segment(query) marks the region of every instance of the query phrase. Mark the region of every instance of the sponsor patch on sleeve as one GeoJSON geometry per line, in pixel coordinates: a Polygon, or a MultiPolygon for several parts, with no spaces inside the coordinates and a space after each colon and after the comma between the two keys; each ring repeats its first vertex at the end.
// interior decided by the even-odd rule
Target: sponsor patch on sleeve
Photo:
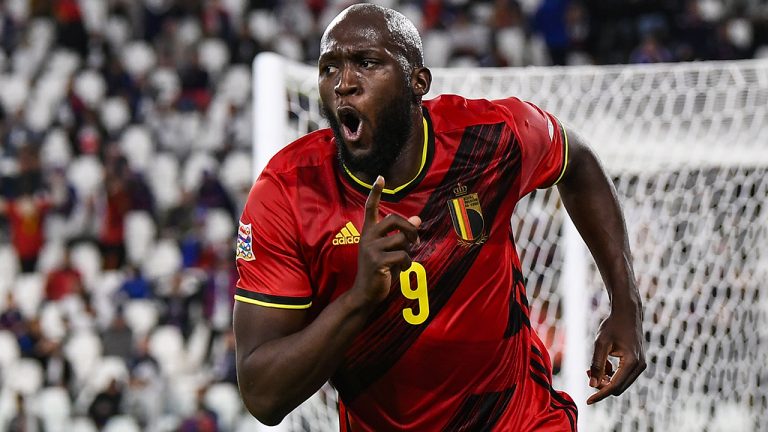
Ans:
{"type": "Polygon", "coordinates": [[[253,241],[252,228],[251,224],[245,224],[240,220],[237,237],[236,252],[236,259],[242,259],[246,261],[251,261],[255,259],[253,252],[253,241]]]}

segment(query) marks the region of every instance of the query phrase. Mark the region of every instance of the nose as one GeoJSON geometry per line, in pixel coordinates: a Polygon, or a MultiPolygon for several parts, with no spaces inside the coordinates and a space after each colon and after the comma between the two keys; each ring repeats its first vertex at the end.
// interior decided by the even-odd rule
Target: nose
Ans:
{"type": "Polygon", "coordinates": [[[348,67],[342,67],[339,73],[339,78],[334,90],[338,96],[345,96],[357,93],[359,90],[359,83],[355,71],[348,67]]]}

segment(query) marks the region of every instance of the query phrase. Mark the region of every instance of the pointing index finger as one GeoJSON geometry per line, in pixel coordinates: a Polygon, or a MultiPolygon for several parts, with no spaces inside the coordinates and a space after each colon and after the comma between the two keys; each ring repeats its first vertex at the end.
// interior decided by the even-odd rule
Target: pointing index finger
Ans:
{"type": "Polygon", "coordinates": [[[378,223],[378,211],[381,194],[385,184],[384,178],[380,175],[379,175],[374,182],[365,204],[365,210],[364,229],[378,223]]]}

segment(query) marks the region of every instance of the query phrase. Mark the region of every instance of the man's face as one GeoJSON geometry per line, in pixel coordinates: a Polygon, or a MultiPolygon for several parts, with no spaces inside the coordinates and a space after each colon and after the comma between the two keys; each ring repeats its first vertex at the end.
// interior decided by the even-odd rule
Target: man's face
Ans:
{"type": "Polygon", "coordinates": [[[323,114],[328,120],[335,136],[340,159],[352,172],[362,172],[372,176],[385,173],[397,159],[413,128],[411,116],[415,100],[410,82],[396,56],[396,46],[387,40],[388,34],[386,27],[368,22],[361,26],[355,18],[339,22],[328,34],[323,41],[319,63],[319,85],[323,114]]]}

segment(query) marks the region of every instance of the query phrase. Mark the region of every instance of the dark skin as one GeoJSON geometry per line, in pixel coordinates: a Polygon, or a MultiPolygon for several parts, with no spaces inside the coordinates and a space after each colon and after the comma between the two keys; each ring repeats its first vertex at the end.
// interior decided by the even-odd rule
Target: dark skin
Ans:
{"type": "MultiPolygon", "coordinates": [[[[385,180],[374,173],[353,172],[359,179],[374,184],[364,207],[364,223],[359,245],[357,275],[352,287],[324,309],[311,323],[307,323],[307,310],[274,309],[240,302],[235,302],[234,313],[238,380],[243,401],[250,412],[263,423],[273,426],[321,387],[337,369],[347,348],[362,329],[374,308],[388,296],[393,275],[412,264],[408,250],[418,242],[419,217],[406,218],[392,214],[380,217],[379,204],[385,180]]],[[[569,131],[569,167],[558,187],[567,209],[598,263],[612,301],[612,313],[603,322],[597,337],[591,374],[596,391],[587,402],[592,403],[623,392],[645,368],[642,340],[640,299],[634,281],[625,226],[614,190],[594,155],[577,135],[569,131]],[[620,358],[619,368],[611,378],[606,374],[609,355],[620,358]]],[[[361,132],[345,143],[352,155],[368,153],[375,144],[370,137],[377,126],[376,109],[392,100],[394,89],[409,83],[414,96],[411,112],[414,126],[398,159],[384,174],[387,188],[394,188],[411,180],[418,172],[423,142],[421,97],[429,91],[431,75],[428,69],[419,66],[403,71],[399,48],[391,42],[384,17],[355,9],[332,23],[323,39],[319,64],[320,96],[332,115],[337,116],[339,107],[354,110],[362,120],[361,132]]]]}

